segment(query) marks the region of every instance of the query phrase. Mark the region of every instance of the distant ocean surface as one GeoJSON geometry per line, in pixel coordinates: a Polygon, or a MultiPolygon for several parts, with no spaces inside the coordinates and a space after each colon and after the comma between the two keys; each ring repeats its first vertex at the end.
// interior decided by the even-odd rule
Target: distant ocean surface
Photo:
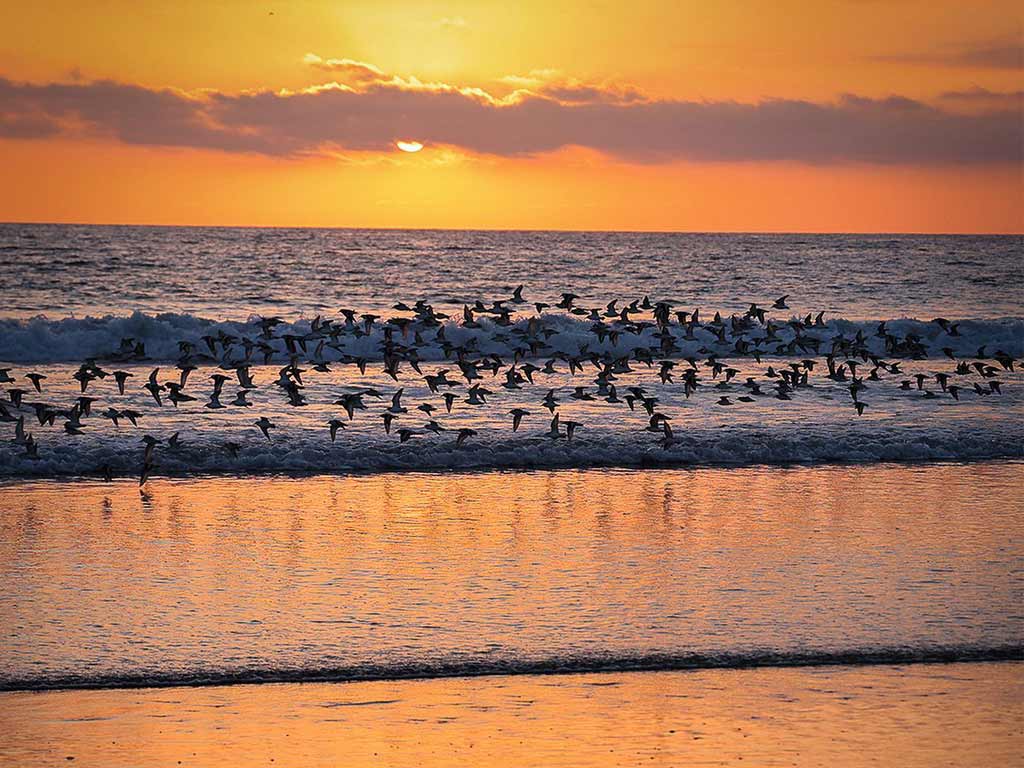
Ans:
{"type": "MultiPolygon", "coordinates": [[[[0,224],[0,257],[8,267],[0,290],[0,362],[22,377],[29,369],[47,376],[43,399],[29,389],[21,412],[40,443],[39,458],[24,457],[20,446],[0,444],[0,476],[138,472],[140,436],[181,434],[176,451],[162,451],[158,472],[168,474],[992,459],[1024,457],[1024,388],[1019,367],[1003,371],[990,357],[997,353],[1024,356],[1024,240],[1019,236],[759,235],[137,227],[0,224]],[[822,356],[802,350],[774,358],[771,346],[760,363],[716,345],[713,333],[702,328],[690,341],[676,324],[676,358],[705,359],[712,352],[740,372],[728,385],[702,374],[706,383],[691,399],[677,381],[659,383],[656,369],[636,363],[615,381],[620,392],[641,385],[658,398],[658,409],[671,417],[679,441],[665,449],[648,428],[648,413],[602,402],[571,399],[573,389],[592,385],[595,369],[570,373],[564,361],[531,386],[503,388],[504,372],[485,372],[487,407],[463,406],[464,386],[450,415],[420,376],[405,365],[396,383],[382,369],[383,322],[419,299],[446,313],[450,339],[477,344],[478,354],[516,358],[516,340],[481,315],[485,330],[461,328],[463,306],[507,298],[520,283],[525,303],[514,310],[533,314],[533,302],[557,303],[563,291],[580,296],[576,305],[605,313],[646,297],[680,310],[700,309],[706,323],[715,312],[742,316],[753,301],[764,307],[788,293],[787,311],[771,311],[785,339],[790,319],[823,313],[822,340],[861,335],[874,355],[888,357],[876,327],[922,340],[919,359],[900,359],[901,374],[866,383],[864,415],[854,413],[848,382],[822,378],[822,356]],[[275,359],[252,358],[252,407],[204,410],[210,375],[219,362],[234,398],[234,372],[224,363],[211,357],[192,375],[187,390],[198,399],[180,407],[156,407],[142,386],[154,367],[176,380],[182,340],[206,352],[203,336],[257,340],[259,317],[277,316],[275,359]],[[308,349],[332,367],[302,379],[307,407],[292,408],[272,385],[288,360],[282,335],[306,336],[316,315],[342,323],[340,309],[380,317],[367,336],[345,333],[344,347],[308,349]],[[110,369],[121,367],[133,375],[121,397],[110,378],[92,383],[87,394],[98,399],[83,435],[69,440],[60,427],[37,427],[30,402],[72,403],[81,393],[72,374],[87,357],[110,369]],[[998,367],[1001,393],[981,397],[967,375],[959,401],[899,388],[898,379],[924,376],[936,390],[935,374],[953,365],[947,355],[998,367]],[[771,386],[771,368],[784,368],[809,355],[819,361],[810,386],[785,403],[771,397],[737,407],[718,407],[719,395],[744,395],[742,383],[748,376],[771,386]],[[335,402],[342,392],[373,387],[382,397],[349,422],[335,443],[327,438],[326,422],[342,414],[335,402]],[[548,389],[556,389],[562,421],[575,420],[582,425],[572,442],[545,439],[550,416],[538,401],[548,389]],[[407,410],[394,427],[415,430],[406,444],[385,433],[380,420],[393,392],[402,386],[407,410]],[[138,428],[96,417],[110,405],[143,412],[138,428]],[[428,419],[415,406],[432,401],[446,435],[419,431],[428,419]],[[143,345],[145,354],[127,358],[117,353],[123,338],[143,345]],[[280,439],[267,441],[252,422],[266,415],[280,439]],[[523,429],[513,434],[508,413],[513,407],[528,410],[523,429]],[[461,428],[477,431],[469,446],[455,450],[453,432],[461,428]],[[366,360],[365,376],[353,364],[335,364],[345,354],[366,360]],[[959,324],[952,335],[935,318],[959,324]]],[[[593,316],[575,316],[549,307],[545,312],[551,354],[626,353],[654,342],[654,325],[622,339],[595,338],[593,316]]],[[[419,350],[425,373],[459,368],[425,330],[419,350]]]]}
{"type": "Polygon", "coordinates": [[[7,264],[0,317],[49,317],[177,313],[218,320],[244,320],[252,314],[278,314],[291,318],[335,313],[342,306],[364,311],[387,311],[396,302],[423,299],[440,306],[505,297],[516,284],[525,284],[524,296],[551,301],[563,290],[578,293],[585,304],[603,305],[612,299],[649,297],[726,313],[744,311],[751,301],[766,302],[788,293],[799,310],[855,320],[937,317],[988,319],[1024,316],[1024,239],[1020,236],[817,235],[315,229],[280,229],[0,224],[0,261],[7,264]]]}

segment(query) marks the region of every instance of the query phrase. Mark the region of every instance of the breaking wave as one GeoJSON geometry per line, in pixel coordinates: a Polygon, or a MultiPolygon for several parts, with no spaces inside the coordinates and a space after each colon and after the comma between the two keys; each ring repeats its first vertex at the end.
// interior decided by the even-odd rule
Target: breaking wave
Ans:
{"type": "MultiPolygon", "coordinates": [[[[201,351],[203,337],[223,334],[256,340],[260,330],[257,316],[244,321],[217,321],[188,314],[165,313],[153,315],[135,311],[132,315],[53,319],[43,316],[27,319],[0,319],[0,361],[19,364],[36,363],[80,362],[86,359],[171,361],[180,358],[179,340],[190,341],[201,351]],[[124,351],[122,341],[129,339],[144,346],[144,356],[134,356],[124,351]]],[[[959,321],[958,335],[950,335],[934,322],[914,319],[894,319],[886,321],[888,331],[902,337],[915,333],[926,346],[928,357],[939,357],[947,347],[957,356],[974,357],[982,346],[990,355],[998,350],[1015,357],[1024,356],[1024,318],[997,319],[959,321]]],[[[559,331],[547,341],[554,352],[577,353],[585,343],[592,352],[617,351],[624,353],[641,346],[656,346],[654,327],[639,335],[624,333],[614,341],[607,338],[599,341],[591,329],[593,321],[566,315],[543,315],[545,326],[559,331]]],[[[456,343],[476,337],[481,353],[511,354],[506,328],[482,317],[479,329],[467,329],[450,322],[446,328],[447,338],[456,343]]],[[[328,346],[322,350],[323,359],[330,362],[345,354],[380,361],[383,326],[378,322],[366,336],[341,335],[338,349],[328,346]]],[[[884,356],[884,340],[875,336],[879,321],[830,320],[822,327],[808,329],[808,333],[825,341],[841,333],[849,338],[862,331],[872,351],[884,356]]],[[[695,354],[714,343],[715,335],[706,329],[697,329],[692,340],[683,340],[683,329],[673,326],[681,350],[676,356],[695,354]]],[[[277,325],[274,339],[267,342],[284,356],[283,335],[304,336],[310,332],[311,322],[307,318],[277,325]]],[[[419,350],[422,360],[443,360],[443,351],[425,334],[425,343],[419,350]]],[[[792,339],[794,332],[783,324],[779,332],[783,339],[792,339]]],[[[511,328],[526,328],[526,319],[515,322],[511,328]]]]}
{"type": "MultiPolygon", "coordinates": [[[[540,469],[551,468],[728,466],[892,462],[964,461],[1024,459],[1024,423],[1008,420],[979,428],[971,425],[887,426],[884,430],[868,425],[805,424],[797,428],[695,427],[666,448],[657,436],[638,431],[593,430],[585,437],[576,437],[571,443],[534,436],[494,437],[483,433],[457,448],[453,432],[419,437],[404,444],[389,440],[339,435],[338,443],[329,443],[323,431],[293,430],[286,440],[266,441],[259,435],[232,445],[215,432],[189,434],[179,449],[158,448],[154,476],[175,476],[202,474],[292,474],[456,470],[540,469]]],[[[98,436],[86,441],[56,441],[48,444],[37,460],[29,459],[18,446],[0,445],[0,477],[62,477],[109,473],[114,476],[138,475],[142,450],[138,430],[129,437],[98,436]]]]}

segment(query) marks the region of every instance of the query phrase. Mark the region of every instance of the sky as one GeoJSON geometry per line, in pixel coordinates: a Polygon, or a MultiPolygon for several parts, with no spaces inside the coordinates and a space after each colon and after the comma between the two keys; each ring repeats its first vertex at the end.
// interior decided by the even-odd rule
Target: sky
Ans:
{"type": "Polygon", "coordinates": [[[1024,14],[1019,3],[930,0],[716,1],[398,2],[188,0],[51,2],[0,5],[0,220],[211,225],[663,230],[687,231],[1024,232],[1024,14]]]}

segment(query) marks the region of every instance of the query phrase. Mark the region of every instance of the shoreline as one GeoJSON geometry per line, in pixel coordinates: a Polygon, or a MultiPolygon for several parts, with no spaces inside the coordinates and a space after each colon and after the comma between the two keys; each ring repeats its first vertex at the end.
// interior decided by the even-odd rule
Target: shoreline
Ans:
{"type": "MultiPolygon", "coordinates": [[[[712,462],[662,461],[650,463],[613,463],[585,462],[554,465],[532,465],[516,464],[485,466],[465,466],[427,465],[412,468],[389,466],[375,468],[315,469],[285,469],[227,468],[219,471],[207,470],[193,472],[154,472],[148,476],[156,480],[189,481],[228,479],[241,480],[335,478],[389,476],[413,476],[515,474],[528,475],[538,473],[579,472],[598,470],[629,472],[636,471],[688,471],[744,469],[789,470],[824,468],[917,467],[941,466],[1008,465],[1024,463],[1024,446],[1018,454],[977,457],[856,459],[810,459],[805,461],[753,462],[712,462]]],[[[76,473],[62,474],[5,474],[0,470],[0,488],[32,483],[70,483],[85,482],[109,484],[98,471],[91,474],[76,473]]],[[[112,470],[112,482],[133,480],[138,474],[112,470]]]]}
{"type": "Polygon", "coordinates": [[[424,680],[604,674],[658,672],[697,672],[717,670],[733,670],[872,667],[977,663],[1024,663],[1024,644],[989,648],[963,648],[883,649],[794,653],[655,654],[617,659],[561,659],[532,661],[427,663],[399,668],[373,667],[280,671],[243,670],[173,676],[149,675],[88,679],[71,676],[38,681],[24,680],[0,681],[0,693],[226,687],[254,685],[309,684],[336,684],[424,680]]]}

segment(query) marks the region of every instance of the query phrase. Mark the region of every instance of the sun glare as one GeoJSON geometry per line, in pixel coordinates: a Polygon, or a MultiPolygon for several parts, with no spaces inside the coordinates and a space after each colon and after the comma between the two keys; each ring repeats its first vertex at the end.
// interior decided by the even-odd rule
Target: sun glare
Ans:
{"type": "Polygon", "coordinates": [[[402,141],[400,140],[396,142],[396,146],[402,151],[410,153],[416,153],[423,149],[423,144],[416,141],[402,141]]]}

